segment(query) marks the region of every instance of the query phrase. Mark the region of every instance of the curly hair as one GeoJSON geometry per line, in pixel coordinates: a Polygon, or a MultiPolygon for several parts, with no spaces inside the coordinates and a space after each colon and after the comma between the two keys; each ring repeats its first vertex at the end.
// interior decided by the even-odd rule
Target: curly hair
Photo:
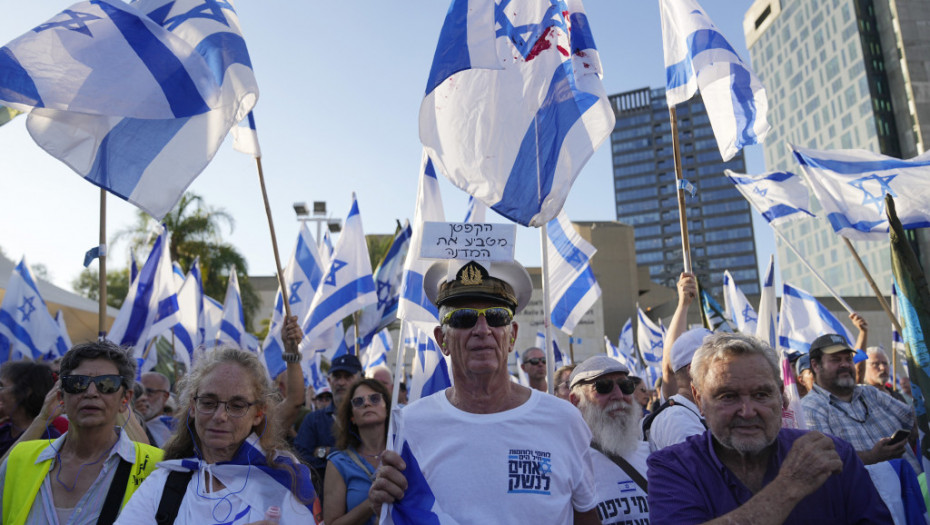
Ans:
{"type": "Polygon", "coordinates": [[[22,408],[30,418],[35,418],[40,412],[46,396],[54,385],[55,381],[51,368],[46,364],[23,360],[25,361],[6,362],[0,369],[0,377],[4,378],[5,387],[10,388],[16,401],[17,406],[22,408]]]}
{"type": "Polygon", "coordinates": [[[352,420],[352,398],[359,387],[364,385],[381,394],[384,400],[386,409],[384,425],[387,429],[391,407],[391,394],[381,382],[373,379],[362,379],[352,384],[348,391],[344,396],[338,408],[336,420],[333,429],[336,434],[335,448],[344,450],[349,447],[358,448],[361,444],[358,427],[352,420]]]}

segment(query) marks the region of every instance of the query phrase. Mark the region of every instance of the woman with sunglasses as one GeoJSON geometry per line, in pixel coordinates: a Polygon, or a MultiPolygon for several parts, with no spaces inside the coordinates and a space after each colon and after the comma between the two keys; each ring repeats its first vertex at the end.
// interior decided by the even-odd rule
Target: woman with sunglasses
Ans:
{"type": "Polygon", "coordinates": [[[0,468],[0,489],[3,495],[1,512],[4,524],[72,524],[77,525],[112,524],[120,509],[163,455],[159,449],[131,441],[128,432],[117,426],[119,413],[131,413],[129,406],[136,367],[136,361],[127,351],[108,341],[79,344],[67,352],[61,362],[60,389],[57,396],[69,422],[68,432],[54,441],[47,440],[22,441],[15,446],[0,468]]]}
{"type": "Polygon", "coordinates": [[[386,433],[390,404],[390,394],[382,383],[373,379],[362,379],[351,386],[338,409],[337,421],[333,428],[336,432],[336,450],[329,455],[326,469],[324,495],[324,518],[327,525],[351,525],[376,524],[378,520],[368,499],[368,493],[381,457],[386,445],[386,433]]]}
{"type": "MultiPolygon", "coordinates": [[[[188,524],[227,523],[238,525],[265,521],[266,515],[276,514],[280,523],[314,523],[319,507],[307,467],[301,464],[290,451],[275,415],[277,391],[256,354],[235,348],[218,348],[200,357],[186,377],[179,384],[178,426],[173,435],[165,444],[165,460],[136,493],[119,517],[117,524],[184,523],[188,524]],[[166,521],[156,521],[159,514],[166,521]]],[[[288,366],[299,366],[298,359],[288,366]]]]}

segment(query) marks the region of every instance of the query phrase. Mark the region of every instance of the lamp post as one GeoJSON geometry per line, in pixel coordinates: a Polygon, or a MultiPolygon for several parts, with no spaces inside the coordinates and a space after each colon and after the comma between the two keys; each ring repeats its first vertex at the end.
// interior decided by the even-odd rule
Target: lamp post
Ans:
{"type": "Polygon", "coordinates": [[[312,217],[306,202],[294,202],[293,207],[299,222],[316,222],[317,234],[316,239],[318,246],[322,246],[322,224],[326,223],[329,232],[334,233],[341,231],[341,221],[336,218],[330,218],[326,217],[326,201],[313,201],[312,217]]]}

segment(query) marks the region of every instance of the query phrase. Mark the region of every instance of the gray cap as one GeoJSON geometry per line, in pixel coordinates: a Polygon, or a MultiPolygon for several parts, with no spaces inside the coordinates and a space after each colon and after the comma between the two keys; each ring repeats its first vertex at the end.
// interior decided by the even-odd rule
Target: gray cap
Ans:
{"type": "Polygon", "coordinates": [[[615,359],[602,355],[597,355],[589,358],[584,361],[573,370],[569,380],[570,389],[580,382],[594,380],[603,375],[619,372],[629,373],[628,368],[615,359]]]}
{"type": "Polygon", "coordinates": [[[704,340],[707,336],[713,333],[702,326],[687,331],[680,335],[675,341],[671,349],[670,356],[671,364],[673,372],[676,372],[690,364],[696,351],[702,344],[704,340]]]}

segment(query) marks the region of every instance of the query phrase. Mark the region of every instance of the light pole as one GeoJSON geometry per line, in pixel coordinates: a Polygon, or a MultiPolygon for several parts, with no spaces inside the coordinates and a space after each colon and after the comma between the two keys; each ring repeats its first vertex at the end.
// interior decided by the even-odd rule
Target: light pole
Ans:
{"type": "Polygon", "coordinates": [[[317,235],[316,239],[318,246],[322,246],[322,224],[326,222],[329,233],[338,233],[341,229],[341,221],[336,218],[330,218],[326,217],[326,201],[313,201],[312,217],[306,202],[294,202],[293,207],[299,222],[315,222],[317,229],[317,235]]]}

